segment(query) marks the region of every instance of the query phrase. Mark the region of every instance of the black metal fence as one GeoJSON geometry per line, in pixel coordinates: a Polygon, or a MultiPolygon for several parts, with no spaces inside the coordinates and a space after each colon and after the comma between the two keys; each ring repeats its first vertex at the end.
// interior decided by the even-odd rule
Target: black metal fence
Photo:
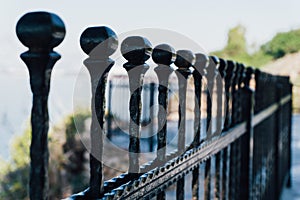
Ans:
{"type": "MultiPolygon", "coordinates": [[[[291,138],[292,88],[288,77],[270,75],[259,70],[247,67],[240,63],[198,53],[194,54],[188,50],[175,50],[167,44],[161,44],[152,49],[151,43],[145,38],[138,36],[131,36],[122,41],[121,48],[122,54],[127,61],[123,66],[128,74],[130,98],[129,103],[129,136],[128,153],[129,161],[128,172],[103,183],[102,156],[106,151],[103,147],[105,108],[106,110],[105,93],[108,73],[114,66],[114,61],[109,57],[117,50],[118,44],[117,36],[110,28],[102,26],[87,28],[81,35],[80,42],[82,49],[89,56],[84,62],[91,76],[92,110],[90,164],[90,187],[80,193],[72,195],[69,199],[163,199],[168,198],[167,188],[176,186],[176,199],[202,199],[279,199],[283,186],[291,186],[291,138]],[[159,106],[157,113],[157,129],[156,139],[157,147],[155,159],[142,166],[139,162],[142,106],[146,98],[141,98],[145,73],[150,67],[154,67],[158,82],[154,88],[159,106]],[[176,75],[178,83],[178,110],[177,149],[171,153],[167,153],[167,120],[169,97],[169,78],[172,73],[176,75]],[[193,131],[186,131],[187,105],[193,104],[193,131]],[[194,88],[194,101],[187,101],[186,96],[188,88],[194,88]],[[151,57],[157,66],[150,66],[145,63],[151,57]],[[193,135],[193,140],[187,144],[186,137],[193,135]],[[205,110],[205,120],[200,118],[205,110]],[[191,188],[190,193],[185,192],[187,187],[191,188]]],[[[30,49],[21,56],[30,71],[30,81],[33,94],[32,125],[30,192],[30,199],[47,199],[47,174],[48,157],[47,140],[48,125],[47,102],[51,70],[59,55],[52,50],[63,40],[65,31],[63,23],[56,15],[43,12],[25,14],[18,23],[17,32],[20,41],[30,49]]]]}

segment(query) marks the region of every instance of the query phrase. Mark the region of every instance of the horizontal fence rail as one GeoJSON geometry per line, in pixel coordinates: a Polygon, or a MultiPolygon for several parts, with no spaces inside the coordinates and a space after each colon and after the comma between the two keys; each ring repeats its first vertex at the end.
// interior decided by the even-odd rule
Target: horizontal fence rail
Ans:
{"type": "MultiPolygon", "coordinates": [[[[90,75],[92,98],[91,96],[90,155],[90,180],[88,189],[67,198],[70,199],[179,199],[279,199],[283,187],[291,185],[291,134],[292,88],[288,77],[271,75],[237,62],[186,50],[176,50],[168,44],[159,44],[153,48],[151,42],[146,38],[139,36],[129,36],[122,41],[119,49],[117,34],[110,28],[103,26],[87,28],[80,37],[81,48],[89,57],[83,62],[90,75]],[[110,180],[104,181],[103,168],[103,156],[106,152],[105,137],[112,141],[116,135],[113,127],[116,119],[125,122],[126,142],[122,148],[128,151],[128,171],[110,180]],[[118,50],[127,61],[122,65],[127,74],[120,76],[109,76],[116,63],[110,56],[118,50]],[[148,152],[154,152],[154,158],[145,163],[141,163],[141,153],[145,151],[145,144],[149,145],[148,152]],[[149,128],[146,139],[142,138],[147,124],[149,128]],[[150,58],[155,62],[154,66],[147,64],[150,58]],[[148,70],[153,70],[155,75],[147,76],[148,70]],[[170,133],[171,125],[178,127],[170,133]],[[174,96],[178,99],[174,104],[174,96]],[[159,105],[155,110],[153,105],[159,105]]],[[[20,40],[29,50],[21,55],[30,72],[30,82],[33,94],[32,125],[30,188],[30,199],[47,199],[48,182],[47,177],[48,154],[47,143],[48,122],[47,105],[51,69],[60,56],[52,50],[63,40],[65,32],[63,22],[54,14],[43,12],[25,14],[17,24],[17,34],[20,40]]]]}

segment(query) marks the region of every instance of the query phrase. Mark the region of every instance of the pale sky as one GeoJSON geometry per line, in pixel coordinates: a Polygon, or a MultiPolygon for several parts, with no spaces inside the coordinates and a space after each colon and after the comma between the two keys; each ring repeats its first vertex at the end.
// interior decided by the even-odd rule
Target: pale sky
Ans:
{"type": "MultiPolygon", "coordinates": [[[[118,34],[138,29],[148,28],[165,29],[179,33],[193,40],[208,51],[220,50],[226,43],[228,29],[240,24],[246,27],[247,31],[246,37],[249,44],[255,43],[259,45],[269,40],[279,31],[287,31],[293,28],[300,28],[300,0],[290,0],[279,1],[271,0],[220,0],[192,1],[174,0],[170,1],[160,0],[143,1],[139,0],[115,1],[103,1],[97,0],[85,1],[63,0],[59,1],[31,0],[1,0],[0,13],[0,24],[1,28],[0,37],[0,100],[0,122],[6,125],[0,134],[0,141],[7,141],[13,134],[22,132],[30,115],[31,101],[31,95],[27,68],[18,55],[27,50],[17,39],[15,29],[18,19],[27,12],[40,11],[46,11],[55,13],[62,18],[66,26],[67,33],[64,42],[55,50],[61,54],[62,58],[55,66],[52,77],[49,104],[50,124],[72,111],[74,85],[75,81],[74,77],[68,76],[59,76],[59,70],[66,72],[72,71],[76,73],[82,66],[82,60],[86,58],[79,45],[79,37],[83,30],[90,26],[103,25],[109,26],[118,34]]],[[[2,146],[0,155],[7,155],[9,145],[5,142],[2,146]]],[[[154,38],[148,38],[151,42],[154,38]]]]}
{"type": "Polygon", "coordinates": [[[227,32],[232,27],[242,23],[247,29],[247,39],[250,44],[255,43],[260,44],[267,41],[278,31],[286,31],[292,28],[300,28],[300,0],[286,0],[282,1],[270,0],[229,0],[223,1],[209,0],[203,1],[199,0],[187,1],[178,0],[168,1],[160,0],[144,1],[138,0],[116,1],[106,1],[102,2],[98,0],[84,1],[65,0],[59,1],[32,0],[28,1],[15,0],[3,1],[0,10],[2,30],[0,34],[1,44],[9,43],[14,51],[22,50],[22,46],[18,41],[15,34],[15,24],[20,17],[27,12],[32,11],[45,11],[54,12],[62,18],[66,25],[67,33],[64,43],[57,49],[63,49],[59,52],[76,48],[80,51],[78,44],[79,37],[82,31],[87,27],[93,25],[107,25],[114,29],[118,34],[124,32],[142,28],[153,28],[168,29],[182,34],[192,39],[209,51],[217,50],[221,48],[225,45],[227,32]]]}

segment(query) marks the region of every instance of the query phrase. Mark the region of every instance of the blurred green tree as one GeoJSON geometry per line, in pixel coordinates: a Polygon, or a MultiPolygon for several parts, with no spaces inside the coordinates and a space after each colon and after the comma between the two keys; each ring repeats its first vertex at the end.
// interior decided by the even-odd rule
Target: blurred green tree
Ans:
{"type": "MultiPolygon", "coordinates": [[[[84,110],[80,110],[72,115],[67,116],[63,121],[62,125],[57,125],[52,128],[49,134],[49,148],[50,152],[49,169],[49,185],[50,183],[49,199],[58,198],[62,198],[85,189],[88,185],[88,178],[86,174],[87,170],[83,167],[87,161],[84,156],[87,151],[83,144],[82,144],[78,133],[86,132],[85,125],[85,120],[90,117],[90,112],[84,110]]],[[[27,128],[23,134],[17,136],[12,140],[10,152],[11,157],[9,161],[0,160],[0,199],[11,200],[29,199],[28,194],[29,173],[30,167],[29,150],[31,138],[31,129],[27,128]]]]}
{"type": "Polygon", "coordinates": [[[271,56],[275,59],[282,57],[287,54],[292,53],[298,52],[300,49],[300,29],[296,30],[292,30],[288,32],[278,33],[274,36],[272,40],[261,46],[261,50],[266,54],[271,56]]]}

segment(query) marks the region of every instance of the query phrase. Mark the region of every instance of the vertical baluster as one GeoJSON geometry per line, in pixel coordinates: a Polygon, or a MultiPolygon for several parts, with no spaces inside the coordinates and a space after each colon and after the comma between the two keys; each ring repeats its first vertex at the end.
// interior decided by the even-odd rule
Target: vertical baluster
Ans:
{"type": "Polygon", "coordinates": [[[186,102],[187,84],[187,80],[191,73],[190,69],[189,69],[192,65],[195,59],[194,55],[191,51],[185,50],[180,50],[176,52],[177,54],[175,62],[175,65],[179,68],[176,70],[176,74],[178,78],[179,94],[179,112],[178,133],[178,152],[179,154],[184,152],[185,148],[185,144],[186,124],[186,102]]]}
{"type": "MultiPolygon", "coordinates": [[[[265,198],[268,194],[268,178],[270,170],[270,160],[268,157],[270,150],[270,144],[272,144],[272,138],[274,133],[273,131],[270,131],[266,132],[261,132],[264,134],[261,134],[262,138],[263,150],[263,161],[262,174],[262,183],[264,186],[263,194],[263,198],[265,198]]],[[[266,104],[265,106],[267,107],[272,104],[272,91],[274,91],[272,80],[270,75],[266,73],[266,90],[264,90],[268,92],[268,95],[266,95],[266,104]]],[[[266,129],[266,127],[270,128],[275,125],[271,122],[274,115],[270,117],[271,119],[266,120],[263,129],[266,129]]],[[[272,157],[274,156],[273,154],[272,157]]]]}
{"type": "Polygon", "coordinates": [[[251,67],[247,67],[244,81],[245,87],[249,94],[249,97],[245,97],[245,99],[249,101],[248,104],[249,108],[247,108],[247,105],[243,105],[245,106],[244,110],[248,110],[248,113],[244,115],[248,115],[248,122],[247,127],[248,133],[247,131],[248,136],[247,136],[249,141],[247,141],[247,151],[245,154],[245,156],[248,151],[248,156],[243,158],[242,163],[245,167],[245,168],[242,165],[242,169],[245,169],[245,173],[242,170],[242,175],[241,179],[242,181],[241,188],[246,188],[248,189],[242,191],[241,198],[245,199],[250,198],[248,199],[253,199],[253,170],[254,142],[254,131],[252,127],[252,118],[254,110],[254,92],[250,87],[250,83],[254,73],[254,69],[251,67]],[[250,97],[251,99],[248,98],[250,97]]]}
{"type": "MultiPolygon", "coordinates": [[[[236,102],[236,108],[237,113],[236,118],[236,123],[239,123],[243,121],[243,113],[242,109],[244,101],[243,103],[242,100],[242,92],[243,81],[245,77],[245,68],[243,64],[238,63],[239,71],[238,70],[237,83],[236,102]]],[[[236,199],[240,199],[241,185],[240,186],[241,168],[241,160],[242,154],[241,156],[242,143],[241,138],[240,138],[236,140],[236,169],[236,189],[235,196],[236,194],[236,199]]]]}
{"type": "Polygon", "coordinates": [[[230,149],[229,172],[229,193],[228,195],[229,199],[235,199],[235,191],[236,193],[235,186],[235,175],[236,177],[235,172],[236,168],[235,163],[235,158],[233,157],[237,156],[235,154],[235,143],[233,143],[230,145],[230,149]]]}
{"type": "Polygon", "coordinates": [[[141,95],[144,76],[149,67],[145,62],[149,59],[151,54],[152,48],[151,43],[145,38],[138,36],[132,36],[126,38],[121,45],[121,51],[123,56],[128,62],[123,65],[127,72],[129,78],[130,96],[129,108],[130,114],[129,133],[130,137],[129,148],[129,172],[133,174],[139,173],[139,164],[140,142],[140,128],[141,104],[141,95]]]}
{"type": "MultiPolygon", "coordinates": [[[[216,131],[214,135],[218,135],[221,134],[222,128],[222,121],[223,101],[222,97],[223,93],[223,79],[225,75],[226,61],[222,59],[219,59],[219,63],[220,63],[217,69],[219,72],[219,77],[217,74],[216,79],[217,101],[217,107],[216,126],[216,131]]],[[[215,159],[215,170],[216,168],[215,177],[215,192],[214,190],[215,195],[215,199],[220,199],[221,195],[220,187],[220,171],[221,155],[221,151],[217,153],[215,159]]]]}
{"type": "MultiPolygon", "coordinates": [[[[240,91],[244,85],[244,81],[246,74],[246,69],[244,65],[242,64],[240,64],[239,78],[238,81],[238,90],[240,91]]],[[[237,122],[241,123],[243,119],[242,106],[243,103],[241,98],[238,97],[238,109],[239,109],[237,122]]],[[[237,94],[240,95],[240,92],[237,94]]]]}
{"type": "MultiPolygon", "coordinates": [[[[290,162],[288,161],[290,156],[286,151],[287,150],[283,141],[283,137],[284,129],[287,125],[289,118],[285,117],[287,113],[288,109],[286,104],[279,110],[278,111],[277,116],[277,120],[280,121],[280,124],[276,123],[279,130],[276,140],[277,145],[277,154],[275,159],[277,160],[277,167],[276,165],[277,171],[276,169],[277,188],[275,188],[279,191],[282,186],[284,186],[282,181],[283,181],[284,172],[283,174],[284,166],[290,162]],[[282,146],[282,148],[279,147],[282,146]]],[[[278,96],[278,100],[286,95],[290,91],[286,91],[282,89],[284,88],[286,89],[288,85],[284,82],[284,77],[277,76],[277,81],[282,87],[280,94],[278,92],[276,93],[278,96]]],[[[290,182],[290,178],[288,178],[288,182],[290,182]]],[[[289,134],[288,137],[289,139],[289,134]]]]}
{"type": "MultiPolygon", "coordinates": [[[[195,113],[194,120],[194,137],[192,145],[192,147],[198,147],[200,144],[201,124],[201,103],[202,83],[202,76],[205,75],[205,69],[207,66],[209,59],[206,55],[200,53],[196,54],[195,53],[196,60],[194,66],[193,64],[194,69],[193,74],[194,79],[195,95],[195,108],[194,115],[195,113]]],[[[193,170],[192,187],[192,196],[194,200],[199,199],[199,166],[198,166],[193,170]]]]}
{"type": "Polygon", "coordinates": [[[157,134],[157,162],[161,163],[165,161],[166,151],[166,142],[167,126],[167,122],[168,88],[168,80],[170,75],[173,71],[170,66],[175,60],[175,50],[171,46],[164,44],[156,46],[153,50],[152,57],[153,60],[158,66],[154,69],[157,75],[159,83],[158,92],[159,90],[158,98],[158,102],[160,106],[158,112],[158,128],[159,130],[157,134]]]}
{"type": "Polygon", "coordinates": [[[291,99],[289,101],[287,111],[283,111],[286,112],[288,112],[287,127],[288,125],[288,141],[286,145],[287,145],[287,162],[287,171],[286,173],[288,174],[287,187],[290,188],[292,187],[292,173],[291,169],[292,165],[292,145],[291,147],[292,141],[292,127],[293,109],[293,85],[290,81],[290,77],[286,77],[287,82],[285,83],[285,87],[289,88],[287,92],[286,90],[286,94],[290,94],[291,95],[291,99]]]}
{"type": "Polygon", "coordinates": [[[112,135],[112,120],[113,116],[112,109],[111,103],[112,105],[112,95],[113,85],[112,80],[109,80],[108,85],[108,104],[107,109],[108,113],[107,118],[107,138],[110,139],[111,139],[112,135]]]}
{"type": "MultiPolygon", "coordinates": [[[[268,178],[270,171],[270,160],[268,155],[271,150],[270,150],[273,138],[274,130],[270,131],[264,132],[261,132],[264,134],[261,134],[262,138],[263,156],[262,169],[262,183],[264,186],[263,193],[263,198],[264,198],[269,195],[268,194],[268,178]]],[[[276,89],[274,88],[273,87],[272,78],[270,74],[265,73],[266,77],[266,86],[265,91],[268,92],[268,95],[265,95],[266,102],[265,107],[266,108],[272,104],[272,92],[276,89]]],[[[268,126],[268,129],[275,125],[271,122],[274,115],[270,117],[272,118],[267,120],[266,120],[265,124],[263,126],[265,131],[268,126]]],[[[272,157],[274,156],[273,154],[272,157]]]]}
{"type": "MultiPolygon", "coordinates": [[[[264,150],[263,135],[261,134],[261,130],[263,130],[262,124],[257,132],[258,134],[258,153],[258,175],[259,179],[258,184],[258,189],[257,194],[259,199],[260,198],[261,199],[264,192],[263,175],[264,154],[264,150]]],[[[259,111],[262,111],[266,106],[266,95],[264,95],[266,91],[266,76],[265,72],[261,72],[260,77],[261,86],[260,84],[262,94],[261,95],[261,99],[259,99],[255,102],[260,102],[261,106],[259,111]]]]}
{"type": "MultiPolygon", "coordinates": [[[[262,99],[262,92],[261,88],[262,90],[261,77],[261,71],[258,69],[256,69],[255,72],[255,102],[261,99],[262,99]]],[[[255,106],[254,114],[257,114],[261,109],[260,110],[261,104],[256,103],[255,106]]]]}
{"type": "Polygon", "coordinates": [[[220,164],[221,152],[218,152],[215,156],[215,182],[214,195],[214,199],[215,199],[219,200],[220,198],[220,164]]]}
{"type": "Polygon", "coordinates": [[[240,153],[239,161],[240,159],[239,174],[239,179],[238,186],[239,184],[238,199],[246,199],[244,200],[250,199],[251,183],[251,174],[252,167],[251,169],[252,162],[251,162],[253,149],[252,151],[251,145],[253,136],[252,126],[253,104],[254,106],[253,97],[253,92],[250,88],[250,81],[252,76],[253,70],[252,68],[244,68],[242,77],[240,83],[242,82],[245,86],[240,89],[240,98],[241,106],[240,104],[242,114],[240,120],[241,121],[245,121],[247,124],[247,130],[245,134],[239,139],[240,143],[240,153]]]}
{"type": "MultiPolygon", "coordinates": [[[[274,199],[280,196],[277,192],[279,191],[277,185],[278,181],[276,172],[279,164],[277,159],[279,155],[278,156],[277,148],[277,144],[280,127],[281,126],[279,121],[280,119],[279,115],[280,115],[281,106],[279,104],[278,110],[273,114],[271,119],[270,120],[270,125],[273,129],[267,137],[266,135],[265,142],[265,143],[269,143],[268,146],[267,161],[266,172],[267,170],[266,179],[266,186],[267,184],[266,192],[265,196],[274,199]],[[267,139],[268,142],[266,142],[267,139]]],[[[281,93],[281,85],[276,80],[276,76],[270,75],[269,75],[271,83],[269,89],[267,90],[271,92],[269,96],[270,100],[270,104],[276,103],[280,97],[279,97],[281,93]]]]}
{"type": "Polygon", "coordinates": [[[105,89],[107,81],[107,77],[110,70],[114,66],[114,61],[108,57],[116,51],[118,44],[118,40],[116,35],[110,28],[103,26],[97,27],[89,27],[83,32],[80,38],[80,44],[82,49],[89,57],[84,62],[90,76],[92,97],[91,102],[92,119],[90,127],[90,138],[91,142],[90,159],[90,183],[89,188],[82,192],[71,196],[70,199],[93,198],[99,198],[103,193],[103,168],[102,164],[103,144],[104,124],[105,102],[105,89]]]}
{"type": "Polygon", "coordinates": [[[149,88],[150,92],[149,90],[150,102],[149,108],[151,108],[153,109],[150,109],[150,119],[151,121],[149,129],[149,135],[148,133],[149,139],[148,137],[149,151],[152,152],[153,152],[154,148],[153,149],[154,145],[154,135],[153,137],[154,131],[154,108],[151,107],[155,106],[154,105],[154,101],[155,87],[155,83],[151,82],[153,83],[150,83],[149,88]]]}
{"type": "Polygon", "coordinates": [[[205,54],[197,53],[199,54],[195,54],[196,60],[194,66],[193,77],[194,77],[195,97],[195,102],[194,121],[194,138],[193,140],[192,147],[196,147],[200,145],[201,123],[201,104],[202,84],[202,78],[205,74],[206,72],[205,68],[208,66],[209,60],[208,56],[204,55],[205,54]]]}
{"type": "Polygon", "coordinates": [[[207,139],[210,139],[212,136],[212,124],[214,123],[212,119],[212,105],[214,93],[214,88],[216,73],[216,69],[217,69],[219,64],[219,60],[218,58],[214,56],[210,56],[210,61],[208,66],[207,69],[206,77],[207,81],[207,88],[206,92],[207,96],[207,122],[206,127],[207,135],[207,139]]]}
{"type": "Polygon", "coordinates": [[[222,130],[223,113],[224,107],[223,101],[224,87],[224,82],[226,66],[227,65],[226,60],[222,59],[219,59],[219,65],[218,69],[219,75],[217,75],[216,80],[217,99],[217,106],[216,127],[216,135],[221,134],[222,130]]]}
{"type": "Polygon", "coordinates": [[[229,129],[232,122],[232,97],[231,88],[234,76],[234,72],[236,67],[234,62],[232,61],[228,61],[227,63],[225,79],[225,95],[226,99],[225,110],[225,115],[224,130],[228,130],[229,129]]]}
{"type": "MultiPolygon", "coordinates": [[[[158,102],[160,106],[158,112],[158,122],[157,145],[157,161],[158,165],[162,165],[166,158],[166,148],[167,126],[167,119],[168,97],[168,82],[170,74],[174,71],[172,69],[170,66],[175,60],[176,56],[175,51],[172,47],[166,44],[162,44],[157,46],[153,49],[152,58],[157,65],[158,66],[154,69],[157,75],[159,83],[158,90],[159,91],[158,96],[158,102]]],[[[165,192],[162,192],[157,195],[157,200],[161,200],[165,199],[165,192]]]]}
{"type": "MultiPolygon", "coordinates": [[[[243,72],[243,68],[241,64],[240,63],[236,63],[237,68],[236,69],[235,76],[233,82],[233,89],[232,93],[233,99],[233,121],[232,127],[239,123],[240,118],[239,120],[241,110],[240,103],[240,79],[243,72]]],[[[233,152],[234,158],[233,157],[234,169],[234,191],[233,196],[234,194],[234,199],[239,199],[239,191],[240,165],[240,139],[237,139],[233,144],[233,148],[234,154],[233,152]]]]}
{"type": "MultiPolygon", "coordinates": [[[[253,147],[253,171],[252,190],[251,192],[253,199],[258,199],[259,187],[257,181],[259,174],[260,151],[260,144],[259,139],[258,128],[256,128],[255,130],[254,128],[253,147]]],[[[260,70],[256,69],[255,72],[255,101],[253,102],[262,102],[262,95],[263,93],[261,89],[262,89],[261,74],[260,70]]],[[[254,114],[257,114],[261,109],[261,103],[255,103],[254,110],[254,114]]]]}
{"type": "Polygon", "coordinates": [[[239,63],[235,63],[236,67],[234,73],[234,75],[231,87],[232,105],[232,118],[230,127],[232,127],[236,125],[238,121],[238,111],[239,113],[238,104],[239,101],[238,96],[238,79],[239,81],[241,67],[240,67],[239,63]]]}
{"type": "MultiPolygon", "coordinates": [[[[214,85],[216,72],[217,64],[218,66],[219,62],[218,58],[214,56],[210,56],[210,60],[206,70],[207,71],[206,75],[207,83],[206,98],[207,96],[207,109],[206,130],[206,140],[209,140],[212,136],[212,105],[214,89],[214,85]]],[[[211,187],[211,158],[208,158],[205,164],[205,179],[204,188],[205,186],[204,193],[204,199],[210,199],[211,187]]]]}
{"type": "Polygon", "coordinates": [[[21,54],[21,59],[24,61],[28,68],[30,77],[30,84],[33,95],[33,103],[31,113],[31,119],[32,135],[30,149],[30,186],[29,191],[31,199],[48,199],[48,161],[49,157],[48,144],[48,138],[49,120],[47,104],[50,87],[51,72],[56,61],[60,59],[60,55],[52,50],[53,48],[59,45],[63,40],[65,35],[65,26],[61,19],[55,14],[44,12],[34,12],[32,13],[28,13],[21,17],[17,24],[16,31],[18,37],[22,44],[29,48],[29,50],[21,54]]]}
{"type": "Polygon", "coordinates": [[[254,71],[255,70],[251,67],[247,67],[246,70],[244,79],[244,83],[245,87],[250,88],[250,84],[254,71]]]}
{"type": "MultiPolygon", "coordinates": [[[[283,165],[288,164],[289,154],[285,154],[285,149],[287,150],[283,141],[283,137],[284,129],[288,124],[287,125],[287,120],[289,120],[286,116],[287,109],[286,105],[281,107],[281,109],[277,111],[277,130],[278,132],[276,140],[276,158],[275,158],[277,162],[276,170],[277,188],[278,192],[283,185],[282,179],[283,181],[283,165]],[[282,146],[282,148],[278,147],[282,146]]],[[[282,77],[277,76],[277,83],[281,85],[281,89],[280,92],[275,92],[278,97],[277,101],[278,101],[288,93],[290,91],[286,91],[282,88],[286,89],[288,85],[284,82],[284,78],[282,77]]],[[[280,88],[279,86],[278,89],[280,88]]]]}
{"type": "Polygon", "coordinates": [[[227,167],[228,151],[228,147],[225,147],[222,152],[222,181],[221,183],[222,187],[221,194],[221,198],[219,198],[223,200],[227,199],[227,184],[228,186],[227,177],[227,171],[228,167],[227,167]]]}
{"type": "MultiPolygon", "coordinates": [[[[239,111],[240,113],[239,106],[239,100],[240,102],[239,95],[239,81],[241,69],[240,63],[236,62],[236,69],[232,87],[232,107],[233,111],[232,122],[231,127],[234,127],[237,123],[238,125],[239,111]]],[[[233,176],[233,183],[232,187],[234,192],[232,193],[233,199],[238,199],[238,195],[239,189],[238,190],[239,184],[238,186],[239,172],[239,166],[238,168],[239,162],[240,162],[238,157],[239,155],[239,139],[236,140],[236,141],[232,143],[231,147],[232,147],[233,154],[232,161],[234,168],[234,170],[232,174],[233,176]]]]}
{"type": "MultiPolygon", "coordinates": [[[[227,61],[227,65],[225,71],[225,117],[224,126],[223,130],[225,131],[229,129],[231,123],[232,115],[232,100],[231,91],[230,91],[233,79],[234,78],[235,64],[233,61],[227,61]]],[[[231,188],[229,186],[229,192],[227,191],[227,187],[228,183],[231,184],[231,177],[229,177],[229,182],[227,182],[227,178],[228,164],[227,165],[228,157],[228,147],[227,147],[223,150],[222,163],[222,191],[221,195],[222,195],[221,199],[227,199],[227,195],[229,195],[230,191],[231,188]]]]}
{"type": "MultiPolygon", "coordinates": [[[[176,74],[178,78],[179,92],[179,112],[178,133],[178,155],[182,154],[185,150],[186,124],[186,102],[187,84],[187,80],[191,72],[189,68],[194,64],[194,60],[195,58],[194,54],[190,51],[186,50],[180,50],[176,52],[177,56],[176,55],[175,65],[179,68],[176,70],[176,74]]],[[[176,195],[178,200],[184,199],[184,177],[183,177],[178,180],[177,184],[176,195]]]]}
{"type": "MultiPolygon", "coordinates": [[[[229,199],[235,199],[236,187],[235,189],[236,173],[236,142],[233,142],[230,146],[230,161],[229,178],[229,199]]],[[[233,72],[232,70],[232,79],[230,88],[231,96],[231,122],[229,126],[230,128],[234,126],[236,123],[236,87],[237,83],[236,83],[239,69],[237,64],[236,63],[232,63],[235,65],[233,72]]]]}

